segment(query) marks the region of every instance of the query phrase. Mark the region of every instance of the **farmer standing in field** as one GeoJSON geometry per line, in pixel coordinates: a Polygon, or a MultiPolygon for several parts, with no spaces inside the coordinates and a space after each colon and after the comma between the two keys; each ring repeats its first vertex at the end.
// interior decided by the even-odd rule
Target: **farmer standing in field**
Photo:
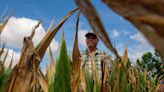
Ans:
{"type": "Polygon", "coordinates": [[[112,63],[111,57],[103,51],[100,51],[97,47],[97,43],[98,45],[99,40],[96,34],[92,33],[93,32],[89,32],[85,35],[86,39],[87,49],[85,51],[81,52],[82,60],[83,64],[86,60],[86,67],[91,75],[92,73],[92,65],[91,60],[92,58],[95,63],[97,68],[98,74],[100,79],[102,79],[103,75],[102,76],[103,68],[103,62],[106,62],[108,65],[109,68],[111,65],[111,61],[112,63]]]}

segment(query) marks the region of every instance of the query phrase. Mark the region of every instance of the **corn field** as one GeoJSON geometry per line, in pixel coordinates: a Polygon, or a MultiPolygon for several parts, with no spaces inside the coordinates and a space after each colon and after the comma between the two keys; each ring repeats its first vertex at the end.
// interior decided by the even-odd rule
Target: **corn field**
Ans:
{"type": "MultiPolygon", "coordinates": [[[[21,56],[18,63],[14,68],[11,67],[13,60],[11,60],[8,68],[5,68],[4,64],[6,60],[8,53],[6,53],[4,60],[0,61],[0,92],[163,92],[159,90],[163,86],[159,82],[160,80],[164,80],[164,73],[160,76],[150,77],[146,70],[142,72],[140,66],[134,65],[136,66],[128,66],[128,45],[125,49],[123,55],[119,55],[117,51],[111,42],[109,37],[96,10],[90,1],[91,0],[75,0],[79,8],[74,9],[69,13],[52,29],[53,21],[50,25],[45,36],[42,39],[39,44],[35,47],[32,41],[34,34],[35,36],[35,31],[42,22],[38,22],[34,27],[31,34],[27,37],[24,37],[23,43],[23,47],[21,52],[21,56]],[[97,71],[96,66],[94,62],[92,64],[93,70],[91,75],[88,70],[85,70],[86,62],[82,63],[81,57],[78,45],[78,27],[80,16],[80,14],[84,14],[94,32],[96,33],[106,46],[110,50],[111,50],[114,55],[114,60],[112,60],[112,66],[109,70],[106,63],[103,63],[103,77],[100,81],[97,71]],[[74,40],[73,53],[68,53],[66,44],[64,36],[64,31],[62,35],[62,40],[60,50],[56,60],[54,60],[54,56],[49,46],[56,34],[62,26],[73,14],[77,14],[76,28],[76,32],[74,40]],[[50,62],[51,62],[49,66],[47,64],[46,75],[44,75],[41,70],[40,65],[45,54],[47,49],[49,50],[50,62]]],[[[131,18],[124,16],[124,12],[120,12],[124,10],[117,9],[120,3],[120,8],[122,2],[118,0],[113,0],[111,3],[110,0],[104,0],[104,4],[105,3],[114,10],[122,15],[139,29],[145,36],[145,31],[149,29],[145,29],[144,25],[141,26],[140,22],[134,21],[135,17],[131,18]]],[[[162,32],[158,30],[153,33],[154,34],[155,40],[162,39],[158,43],[151,40],[152,39],[147,33],[145,37],[146,37],[163,56],[164,50],[163,52],[164,47],[161,45],[164,41],[162,33],[159,37],[159,34],[155,32],[162,32]]],[[[12,14],[0,25],[0,34],[2,33],[9,20],[12,14]]],[[[0,57],[4,53],[5,43],[0,50],[0,57]]],[[[153,20],[156,21],[157,17],[153,20]]],[[[164,19],[162,15],[161,19],[164,19]]],[[[148,18],[151,17],[147,15],[148,18]]],[[[154,24],[150,26],[155,26],[154,24]]],[[[126,0],[127,2],[130,0],[126,0]]]]}

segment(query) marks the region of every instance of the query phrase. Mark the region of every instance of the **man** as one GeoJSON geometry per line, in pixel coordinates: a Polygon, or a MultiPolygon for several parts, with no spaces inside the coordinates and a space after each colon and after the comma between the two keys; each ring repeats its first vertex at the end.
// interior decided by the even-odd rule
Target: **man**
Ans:
{"type": "Polygon", "coordinates": [[[97,68],[98,74],[100,78],[101,80],[103,76],[102,77],[103,67],[103,62],[106,62],[110,65],[107,67],[110,67],[111,61],[112,61],[110,56],[105,53],[106,52],[100,51],[101,50],[97,49],[97,45],[99,41],[99,40],[96,34],[92,33],[93,32],[89,32],[84,36],[86,37],[86,41],[87,47],[86,51],[81,52],[82,60],[83,64],[86,60],[86,67],[89,71],[91,75],[92,73],[92,67],[91,60],[94,59],[93,61],[95,62],[97,68]]]}

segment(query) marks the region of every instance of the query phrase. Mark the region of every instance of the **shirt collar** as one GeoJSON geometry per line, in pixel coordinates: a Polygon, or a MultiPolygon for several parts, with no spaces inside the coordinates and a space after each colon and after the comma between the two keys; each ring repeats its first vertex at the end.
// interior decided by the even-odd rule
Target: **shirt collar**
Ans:
{"type": "MultiPolygon", "coordinates": [[[[98,51],[100,50],[96,48],[95,56],[96,55],[98,55],[100,51],[98,51]]],[[[86,49],[86,53],[88,56],[88,49],[86,49]]]]}

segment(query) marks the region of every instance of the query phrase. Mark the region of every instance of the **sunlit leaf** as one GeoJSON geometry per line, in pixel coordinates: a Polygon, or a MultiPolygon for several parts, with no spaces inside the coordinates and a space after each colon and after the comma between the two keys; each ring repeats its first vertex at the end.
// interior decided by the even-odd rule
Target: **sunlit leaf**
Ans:
{"type": "Polygon", "coordinates": [[[72,88],[72,92],[77,92],[79,87],[80,77],[80,73],[81,61],[80,57],[81,58],[80,52],[78,46],[78,27],[79,21],[80,13],[78,13],[77,18],[76,29],[76,33],[75,38],[73,51],[72,58],[73,59],[72,66],[72,80],[73,78],[71,85],[72,83],[72,87],[70,88],[72,88]]]}

